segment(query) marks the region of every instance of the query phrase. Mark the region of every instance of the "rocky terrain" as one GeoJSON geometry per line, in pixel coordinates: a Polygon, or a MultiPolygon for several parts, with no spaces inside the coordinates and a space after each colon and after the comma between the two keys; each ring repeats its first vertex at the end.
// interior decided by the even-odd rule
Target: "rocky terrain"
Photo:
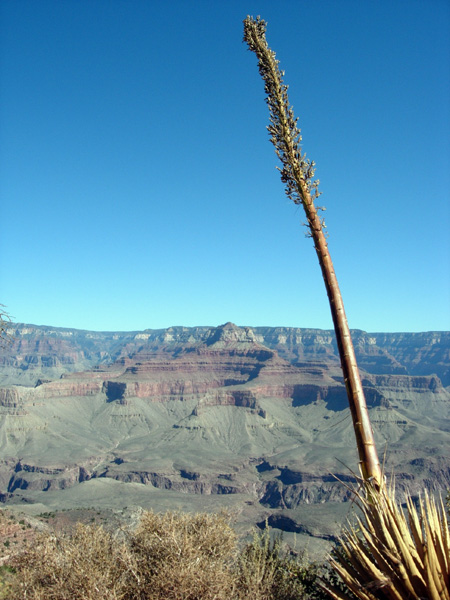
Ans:
{"type": "MultiPolygon", "coordinates": [[[[353,482],[357,464],[354,436],[333,332],[312,329],[241,327],[228,323],[220,327],[174,328],[123,333],[92,332],[17,324],[10,328],[14,343],[0,351],[0,499],[6,506],[34,513],[91,506],[117,510],[127,506],[162,509],[211,510],[224,506],[235,512],[238,526],[267,522],[276,528],[321,540],[334,540],[343,517],[351,510],[350,493],[346,485],[353,482]]],[[[450,332],[379,334],[352,332],[380,455],[386,451],[386,473],[395,475],[398,489],[417,494],[424,487],[437,491],[450,487],[450,332]]]]}

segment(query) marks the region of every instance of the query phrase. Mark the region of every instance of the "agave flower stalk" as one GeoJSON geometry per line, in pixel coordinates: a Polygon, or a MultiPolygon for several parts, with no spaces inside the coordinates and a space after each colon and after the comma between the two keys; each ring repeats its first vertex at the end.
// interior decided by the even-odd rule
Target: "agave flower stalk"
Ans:
{"type": "Polygon", "coordinates": [[[341,363],[353,422],[363,478],[374,482],[377,487],[383,484],[382,471],[378,457],[353,345],[342,298],[327,243],[324,220],[319,216],[318,211],[324,208],[316,206],[315,202],[320,195],[318,190],[319,180],[314,180],[315,162],[307,159],[301,148],[301,134],[288,99],[287,88],[283,81],[284,72],[280,71],[274,52],[269,47],[266,40],[266,22],[259,17],[255,19],[248,16],[244,21],[244,40],[258,58],[259,70],[265,84],[266,101],[270,112],[270,124],[268,128],[270,139],[282,164],[281,178],[286,187],[286,194],[295,203],[303,206],[306,216],[309,233],[313,240],[328,295],[341,363]]]}

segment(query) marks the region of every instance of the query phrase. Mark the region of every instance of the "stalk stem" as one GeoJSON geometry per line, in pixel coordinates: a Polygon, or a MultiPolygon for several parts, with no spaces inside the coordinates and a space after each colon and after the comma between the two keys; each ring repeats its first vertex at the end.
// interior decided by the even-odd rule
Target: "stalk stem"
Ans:
{"type": "Polygon", "coordinates": [[[306,215],[308,228],[313,239],[329,301],[347,394],[351,412],[363,479],[373,481],[377,488],[383,486],[383,478],[360,376],[343,302],[324,232],[324,224],[318,213],[314,201],[319,197],[318,180],[313,181],[314,171],[314,162],[306,160],[306,156],[301,153],[301,134],[288,101],[287,88],[283,81],[274,52],[268,46],[265,35],[266,23],[258,17],[254,19],[248,16],[244,21],[244,40],[252,51],[257,55],[260,73],[265,83],[266,100],[270,113],[270,125],[268,129],[277,154],[282,163],[281,178],[286,185],[286,194],[297,204],[302,204],[306,215]]]}

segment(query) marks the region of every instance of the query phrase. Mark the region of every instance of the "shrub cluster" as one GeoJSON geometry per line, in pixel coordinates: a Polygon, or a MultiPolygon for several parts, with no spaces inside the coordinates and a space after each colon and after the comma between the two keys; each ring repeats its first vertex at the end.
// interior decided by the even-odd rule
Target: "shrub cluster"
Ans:
{"type": "Polygon", "coordinates": [[[239,600],[250,598],[254,600],[298,600],[324,597],[315,585],[318,576],[316,567],[281,550],[280,539],[271,541],[268,531],[254,534],[252,542],[241,548],[226,514],[188,514],[169,512],[162,514],[147,512],[143,516],[137,529],[124,537],[111,534],[100,526],[78,524],[73,534],[43,535],[10,563],[14,571],[3,584],[0,595],[11,600],[239,600]]]}

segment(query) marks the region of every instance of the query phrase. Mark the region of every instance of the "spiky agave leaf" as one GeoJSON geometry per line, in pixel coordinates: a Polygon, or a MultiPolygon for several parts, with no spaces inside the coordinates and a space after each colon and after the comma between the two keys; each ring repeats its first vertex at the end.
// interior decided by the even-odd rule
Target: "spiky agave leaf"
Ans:
{"type": "MultiPolygon", "coordinates": [[[[442,500],[438,503],[425,492],[416,507],[409,496],[406,501],[406,515],[395,498],[394,486],[377,488],[366,480],[363,492],[355,492],[357,504],[361,512],[354,525],[349,522],[340,539],[340,546],[330,558],[331,565],[354,595],[361,600],[450,600],[450,568],[448,523],[442,500]]],[[[332,598],[343,600],[349,596],[329,585],[323,585],[332,598]]]]}

